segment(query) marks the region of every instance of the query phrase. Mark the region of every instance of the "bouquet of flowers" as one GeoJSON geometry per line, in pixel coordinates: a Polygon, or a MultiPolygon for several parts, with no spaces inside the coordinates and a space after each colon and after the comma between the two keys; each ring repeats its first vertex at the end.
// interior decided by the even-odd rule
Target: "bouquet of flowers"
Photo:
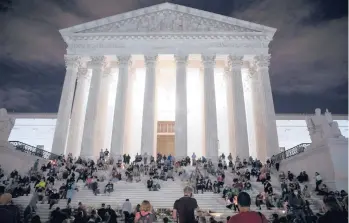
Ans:
{"type": "Polygon", "coordinates": [[[155,209],[155,211],[154,211],[157,218],[158,219],[162,219],[166,217],[170,219],[171,217],[172,219],[172,210],[170,209],[162,208],[158,208],[160,209],[155,209]]]}

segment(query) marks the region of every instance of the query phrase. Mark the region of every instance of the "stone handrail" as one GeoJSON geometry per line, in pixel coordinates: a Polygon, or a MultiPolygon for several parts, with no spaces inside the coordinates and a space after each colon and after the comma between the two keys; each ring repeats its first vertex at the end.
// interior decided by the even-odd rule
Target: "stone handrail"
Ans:
{"type": "Polygon", "coordinates": [[[287,159],[300,153],[304,152],[306,148],[311,144],[309,143],[303,143],[296,146],[278,154],[274,156],[275,161],[279,161],[280,162],[282,160],[287,159]]]}
{"type": "Polygon", "coordinates": [[[19,151],[30,154],[31,155],[36,156],[41,158],[53,160],[58,159],[59,155],[54,154],[45,150],[35,147],[19,141],[9,141],[15,148],[18,152],[19,151]]]}

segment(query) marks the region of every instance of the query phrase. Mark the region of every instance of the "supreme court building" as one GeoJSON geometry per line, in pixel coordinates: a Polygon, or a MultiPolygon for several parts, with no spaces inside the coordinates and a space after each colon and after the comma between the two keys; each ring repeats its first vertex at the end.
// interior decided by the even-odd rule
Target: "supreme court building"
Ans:
{"type": "Polygon", "coordinates": [[[158,152],[182,157],[194,153],[216,159],[222,148],[242,158],[247,158],[253,146],[258,158],[263,160],[279,152],[274,106],[269,75],[270,56],[268,47],[277,29],[170,3],[161,4],[105,18],[60,30],[62,36],[67,45],[67,51],[65,57],[66,71],[53,140],[52,152],[57,154],[70,153],[87,157],[97,157],[101,149],[109,148],[113,157],[125,153],[154,154],[158,152]]]}

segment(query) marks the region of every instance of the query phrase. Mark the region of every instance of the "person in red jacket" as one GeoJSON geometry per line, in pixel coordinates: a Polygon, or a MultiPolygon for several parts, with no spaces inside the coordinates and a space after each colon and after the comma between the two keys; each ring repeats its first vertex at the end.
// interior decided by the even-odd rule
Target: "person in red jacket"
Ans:
{"type": "Polygon", "coordinates": [[[230,218],[228,223],[268,223],[268,221],[265,216],[261,213],[260,212],[250,211],[251,199],[248,193],[244,192],[240,192],[237,198],[238,207],[240,212],[236,215],[235,215],[230,218]]]}

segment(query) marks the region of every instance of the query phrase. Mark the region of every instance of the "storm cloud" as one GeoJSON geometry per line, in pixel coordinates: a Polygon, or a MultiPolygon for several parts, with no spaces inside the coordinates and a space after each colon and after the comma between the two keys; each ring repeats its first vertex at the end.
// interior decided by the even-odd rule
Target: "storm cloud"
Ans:
{"type": "MultiPolygon", "coordinates": [[[[219,0],[214,1],[194,0],[180,0],[172,2],[245,20],[273,27],[278,29],[271,46],[271,78],[276,111],[285,113],[310,112],[316,107],[327,107],[335,113],[347,113],[348,57],[348,21],[347,2],[338,0],[327,1],[305,0],[219,0]],[[337,11],[334,15],[327,11],[337,11]],[[293,106],[286,103],[287,99],[293,106]]],[[[57,30],[93,20],[109,16],[163,2],[158,0],[75,0],[52,0],[48,1],[40,0],[25,1],[13,0],[8,9],[0,14],[0,26],[2,30],[0,37],[0,107],[5,107],[12,111],[23,112],[56,112],[58,108],[59,98],[65,72],[63,58],[66,46],[57,30]]]]}

